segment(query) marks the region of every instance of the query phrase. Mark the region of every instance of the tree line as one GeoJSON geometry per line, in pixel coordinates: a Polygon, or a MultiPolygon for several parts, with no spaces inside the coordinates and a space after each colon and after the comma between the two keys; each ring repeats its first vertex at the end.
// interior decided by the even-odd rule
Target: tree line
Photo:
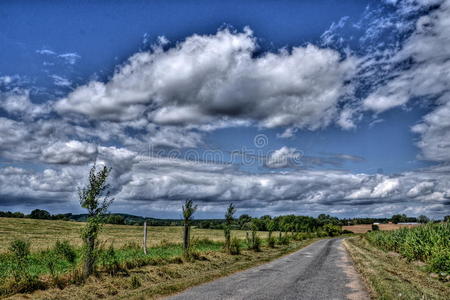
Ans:
{"type": "MultiPolygon", "coordinates": [[[[276,231],[281,230],[281,225],[291,221],[295,223],[298,228],[302,228],[302,231],[312,231],[326,224],[331,224],[339,226],[380,223],[385,224],[389,222],[396,223],[427,223],[431,221],[440,221],[438,220],[431,220],[426,216],[413,217],[402,214],[398,214],[394,215],[390,218],[339,218],[324,214],[322,214],[317,217],[288,215],[274,217],[267,215],[257,218],[244,213],[237,218],[229,225],[234,229],[243,229],[243,225],[252,220],[257,226],[259,231],[268,231],[268,225],[271,220],[275,221],[276,231]]],[[[103,215],[103,222],[107,224],[143,226],[144,221],[150,226],[183,226],[183,219],[166,219],[148,218],[126,214],[109,213],[103,215]]],[[[60,214],[54,214],[42,209],[33,209],[30,214],[25,214],[21,212],[0,211],[0,217],[15,218],[25,218],[49,220],[80,221],[86,221],[89,214],[74,214],[70,213],[60,214]]],[[[192,220],[192,226],[203,229],[224,229],[227,220],[225,219],[198,219],[192,220]]],[[[450,215],[444,217],[444,221],[450,221],[450,215]]]]}

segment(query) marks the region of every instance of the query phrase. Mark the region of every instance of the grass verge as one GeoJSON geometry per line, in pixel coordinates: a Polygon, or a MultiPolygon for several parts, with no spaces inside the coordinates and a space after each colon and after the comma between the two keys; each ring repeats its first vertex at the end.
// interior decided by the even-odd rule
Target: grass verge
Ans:
{"type": "Polygon", "coordinates": [[[417,299],[449,299],[450,291],[450,285],[431,277],[425,270],[426,267],[422,264],[417,262],[408,262],[395,252],[385,252],[373,246],[363,236],[350,238],[345,240],[344,244],[351,256],[357,269],[366,281],[373,299],[381,299],[385,300],[392,299],[406,299],[410,300],[417,299]]]}
{"type": "Polygon", "coordinates": [[[36,291],[30,295],[17,294],[10,297],[12,299],[30,298],[45,299],[92,299],[103,298],[126,299],[154,299],[181,291],[189,287],[215,279],[277,258],[306,246],[318,239],[311,239],[302,241],[293,241],[288,245],[278,246],[274,248],[263,247],[261,253],[248,250],[243,250],[240,255],[229,255],[221,251],[207,250],[197,252],[196,259],[192,260],[175,260],[169,261],[163,260],[155,265],[147,265],[129,270],[127,275],[121,274],[111,276],[103,272],[96,277],[89,278],[83,285],[70,285],[62,289],[54,288],[36,291]]]}

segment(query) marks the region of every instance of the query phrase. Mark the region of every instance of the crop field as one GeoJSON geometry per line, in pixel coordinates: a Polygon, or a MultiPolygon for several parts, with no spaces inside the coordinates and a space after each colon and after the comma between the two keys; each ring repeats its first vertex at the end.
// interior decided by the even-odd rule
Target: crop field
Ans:
{"type": "MultiPolygon", "coordinates": [[[[75,247],[81,246],[82,242],[80,236],[80,232],[85,223],[68,221],[40,220],[21,218],[0,218],[0,253],[6,251],[11,241],[18,239],[24,239],[31,242],[31,251],[45,250],[54,245],[57,240],[67,240],[75,247]]],[[[100,240],[104,243],[109,244],[113,243],[114,247],[120,248],[127,245],[142,243],[143,230],[143,226],[119,225],[113,225],[105,224],[100,236],[100,240]]],[[[154,247],[164,244],[172,244],[181,243],[183,234],[181,226],[148,226],[148,239],[147,243],[148,247],[154,247]]],[[[205,229],[192,228],[192,237],[200,240],[205,239],[222,243],[224,239],[223,230],[205,229]]],[[[245,231],[233,230],[233,235],[240,239],[245,239],[245,231]]],[[[266,238],[267,233],[263,232],[258,232],[258,236],[266,238]]]]}
{"type": "Polygon", "coordinates": [[[429,224],[413,228],[403,228],[393,231],[372,231],[366,235],[367,240],[372,244],[384,250],[397,252],[409,261],[413,261],[417,260],[422,261],[428,264],[431,271],[444,274],[443,276],[450,275],[450,223],[435,224],[429,223],[429,224]]]}
{"type": "MultiPolygon", "coordinates": [[[[373,229],[371,224],[358,224],[360,225],[355,225],[343,226],[342,229],[350,231],[354,233],[365,233],[373,229]]],[[[411,228],[416,227],[421,225],[419,224],[379,224],[379,229],[382,231],[387,231],[396,230],[402,228],[411,228]]]]}

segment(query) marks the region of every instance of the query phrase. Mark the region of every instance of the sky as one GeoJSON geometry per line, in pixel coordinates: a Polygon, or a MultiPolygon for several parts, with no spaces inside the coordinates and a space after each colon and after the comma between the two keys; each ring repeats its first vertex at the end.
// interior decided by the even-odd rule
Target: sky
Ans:
{"type": "Polygon", "coordinates": [[[437,218],[450,214],[450,25],[450,0],[230,1],[32,1],[0,1],[0,210],[29,212],[34,208],[46,209],[53,213],[82,213],[76,190],[85,185],[89,169],[95,164],[113,167],[109,182],[115,200],[109,211],[161,218],[179,218],[182,200],[192,199],[199,205],[198,218],[220,218],[231,201],[241,214],[248,213],[254,216],[292,214],[315,216],[324,213],[339,217],[389,217],[396,213],[437,218]]]}

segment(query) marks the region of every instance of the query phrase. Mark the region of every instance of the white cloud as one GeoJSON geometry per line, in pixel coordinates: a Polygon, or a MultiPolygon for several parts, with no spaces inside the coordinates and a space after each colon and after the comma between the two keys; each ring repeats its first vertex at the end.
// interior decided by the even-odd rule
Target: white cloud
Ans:
{"type": "Polygon", "coordinates": [[[54,74],[50,76],[54,81],[54,84],[58,86],[66,87],[71,85],[72,84],[71,81],[63,77],[59,76],[55,74],[54,74]]]}
{"type": "Polygon", "coordinates": [[[292,167],[296,165],[296,162],[299,162],[302,156],[302,155],[297,149],[284,146],[284,147],[281,148],[271,153],[265,162],[265,165],[269,168],[283,168],[292,167]]]}
{"type": "Polygon", "coordinates": [[[450,1],[408,1],[397,3],[405,10],[416,10],[421,7],[428,7],[439,4],[439,7],[424,15],[417,20],[414,32],[403,44],[401,50],[394,55],[388,58],[385,62],[391,65],[412,62],[409,67],[396,71],[392,71],[390,75],[393,79],[380,86],[363,101],[363,108],[379,113],[389,109],[408,104],[413,99],[430,102],[438,107],[423,117],[423,122],[413,127],[413,132],[418,133],[421,139],[417,144],[422,151],[422,158],[437,161],[450,161],[450,125],[449,121],[450,111],[450,89],[448,84],[450,80],[450,54],[448,50],[450,46],[450,1]]]}
{"type": "Polygon", "coordinates": [[[415,197],[421,195],[427,194],[432,192],[434,187],[435,187],[435,183],[433,182],[425,181],[427,182],[421,182],[416,185],[407,192],[407,195],[410,197],[415,197]]]}
{"type": "Polygon", "coordinates": [[[373,190],[371,197],[375,198],[382,197],[386,197],[391,194],[399,187],[400,183],[399,179],[395,178],[391,179],[387,179],[377,185],[373,190]]]}
{"type": "Polygon", "coordinates": [[[302,128],[317,129],[332,123],[337,115],[339,101],[351,88],[344,83],[352,76],[358,62],[352,58],[343,59],[336,51],[320,48],[310,45],[303,47],[294,47],[291,51],[281,50],[277,53],[266,53],[254,58],[254,53],[257,48],[256,40],[249,29],[239,33],[224,29],[213,35],[203,36],[195,35],[188,37],[185,41],[166,51],[159,47],[149,52],[141,52],[132,56],[126,64],[119,68],[111,80],[106,83],[92,82],[75,90],[57,103],[56,108],[61,113],[79,113],[94,119],[122,121],[143,118],[146,111],[150,121],[162,123],[180,124],[196,122],[208,122],[211,117],[226,116],[245,119],[249,118],[258,120],[266,127],[286,126],[290,125],[302,128]]]}
{"type": "Polygon", "coordinates": [[[24,119],[31,119],[42,116],[49,113],[51,109],[50,105],[46,103],[42,104],[36,104],[31,102],[29,92],[28,90],[14,89],[12,91],[1,93],[0,91],[0,108],[4,109],[8,113],[14,115],[19,116],[24,119]]]}
{"type": "Polygon", "coordinates": [[[349,199],[360,199],[373,198],[375,199],[380,198],[384,198],[394,193],[398,189],[400,182],[398,178],[389,178],[383,177],[378,175],[378,176],[371,178],[371,182],[376,182],[378,183],[371,188],[367,186],[363,186],[353,192],[346,197],[349,199]]]}
{"type": "MultiPolygon", "coordinates": [[[[113,195],[116,199],[113,209],[129,211],[135,209],[143,214],[150,210],[163,211],[162,207],[178,206],[181,201],[187,198],[193,199],[201,206],[207,206],[210,211],[221,211],[224,205],[233,200],[242,212],[279,214],[284,213],[314,214],[332,209],[342,214],[377,215],[385,216],[404,211],[425,213],[429,215],[442,216],[445,212],[448,205],[450,186],[450,175],[441,168],[431,168],[426,172],[407,172],[395,177],[380,175],[356,174],[326,170],[322,171],[303,170],[279,173],[253,174],[239,172],[229,165],[208,163],[171,158],[144,156],[123,148],[99,146],[97,164],[106,164],[113,167],[113,173],[109,181],[113,189],[113,195]]],[[[88,166],[69,166],[59,165],[57,169],[46,169],[40,172],[9,167],[0,169],[0,206],[15,205],[18,198],[25,205],[48,204],[49,207],[73,203],[76,197],[75,188],[85,183],[88,166]]]]}
{"type": "Polygon", "coordinates": [[[63,53],[65,54],[60,54],[57,56],[65,60],[67,63],[72,65],[76,63],[81,57],[79,54],[75,53],[63,53]]]}
{"type": "Polygon", "coordinates": [[[59,141],[51,144],[47,147],[42,150],[42,160],[45,162],[55,164],[84,164],[93,161],[97,154],[97,147],[94,145],[89,143],[72,140],[67,142],[61,142],[59,141]]]}

